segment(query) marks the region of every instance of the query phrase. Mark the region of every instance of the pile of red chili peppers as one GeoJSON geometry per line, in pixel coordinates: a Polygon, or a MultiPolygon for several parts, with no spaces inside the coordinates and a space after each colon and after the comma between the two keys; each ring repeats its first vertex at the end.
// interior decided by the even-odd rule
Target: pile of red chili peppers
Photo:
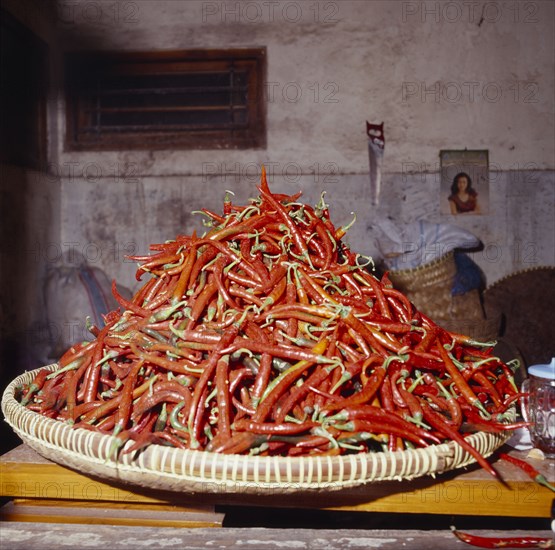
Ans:
{"type": "Polygon", "coordinates": [[[154,254],[131,258],[140,263],[137,279],[148,273],[150,278],[129,301],[119,295],[114,281],[113,292],[122,309],[106,315],[104,327],[89,326],[95,339],[72,346],[59,360],[59,371],[41,370],[29,386],[21,389],[20,400],[30,409],[77,427],[117,436],[120,447],[132,439],[125,452],[134,452],[152,443],[217,452],[268,455],[332,455],[423,447],[451,440],[456,441],[495,476],[493,468],[467,441],[464,435],[478,431],[497,432],[519,427],[507,422],[507,411],[519,396],[513,380],[511,367],[492,355],[492,346],[442,329],[419,311],[384,276],[379,281],[368,268],[372,261],[352,252],[341,239],[349,227],[334,227],[323,197],[315,208],[297,201],[301,194],[290,196],[271,193],[263,171],[259,197],[240,207],[226,197],[222,215],[202,209],[211,228],[204,236],[180,235],[170,242],[150,246],[154,254]]]}

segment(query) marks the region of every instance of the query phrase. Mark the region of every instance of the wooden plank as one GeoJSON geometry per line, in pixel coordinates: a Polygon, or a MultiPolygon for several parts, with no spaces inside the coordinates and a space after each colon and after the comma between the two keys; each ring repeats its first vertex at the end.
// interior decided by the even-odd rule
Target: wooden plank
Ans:
{"type": "Polygon", "coordinates": [[[175,494],[167,495],[150,492],[98,480],[53,463],[39,455],[23,444],[0,458],[0,495],[14,498],[0,511],[0,519],[7,521],[35,521],[131,525],[146,525],[197,528],[202,527],[222,527],[224,514],[215,512],[215,504],[208,502],[201,502],[199,498],[188,495],[177,503],[175,494]]]}
{"type": "MultiPolygon", "coordinates": [[[[387,482],[383,487],[379,484],[371,488],[360,487],[347,491],[351,500],[347,502],[330,503],[330,508],[346,510],[392,512],[494,516],[535,517],[545,518],[550,517],[554,493],[548,489],[537,484],[518,468],[503,461],[498,460],[492,463],[503,479],[505,484],[495,480],[479,466],[473,465],[464,470],[451,472],[439,475],[434,479],[430,477],[421,477],[406,483],[387,482]],[[365,491],[371,491],[373,499],[365,498],[365,491]]],[[[555,482],[555,461],[526,459],[550,481],[555,482]]],[[[503,448],[505,452],[522,459],[526,458],[527,453],[503,448]]]]}
{"type": "Polygon", "coordinates": [[[90,506],[97,506],[101,504],[103,508],[112,509],[128,509],[132,506],[138,507],[142,510],[151,510],[156,511],[209,513],[213,512],[213,505],[208,505],[195,507],[184,505],[165,503],[146,503],[130,504],[126,502],[95,501],[81,500],[36,499],[12,498],[12,502],[16,505],[23,506],[50,506],[67,507],[90,506]]]}
{"type": "Polygon", "coordinates": [[[213,510],[213,505],[202,501],[195,497],[145,489],[90,477],[52,462],[38,454],[26,445],[21,445],[0,457],[0,496],[36,499],[53,499],[116,502],[131,504],[146,503],[155,504],[165,504],[178,501],[182,505],[188,504],[193,508],[203,512],[213,510]]]}
{"type": "MultiPolygon", "coordinates": [[[[75,526],[61,524],[11,523],[3,525],[0,531],[0,547],[12,550],[41,550],[45,548],[82,548],[85,541],[96,548],[147,548],[151,549],[184,548],[191,550],[236,550],[268,548],[279,548],[301,550],[319,550],[323,548],[330,550],[365,550],[376,548],[383,550],[422,550],[463,550],[467,546],[455,538],[449,530],[443,529],[438,531],[400,530],[320,529],[273,529],[261,528],[179,529],[101,525],[95,526],[82,525],[76,531],[75,526]]],[[[548,531],[503,531],[474,531],[474,533],[487,536],[518,536],[531,535],[547,537],[553,534],[548,531]]]]}
{"type": "Polygon", "coordinates": [[[14,502],[10,501],[0,509],[0,520],[14,522],[37,522],[83,524],[97,524],[139,526],[194,528],[207,528],[222,527],[224,514],[193,512],[177,510],[172,511],[168,510],[143,509],[138,506],[102,507],[92,506],[90,502],[84,505],[76,506],[44,505],[32,505],[24,501],[14,502]]]}
{"type": "Polygon", "coordinates": [[[498,515],[520,517],[549,517],[553,493],[530,482],[509,482],[506,487],[497,481],[480,482],[482,481],[457,478],[429,485],[417,484],[399,494],[383,494],[374,500],[357,504],[330,506],[331,509],[358,511],[393,512],[440,514],[448,514],[494,516],[498,515]]]}
{"type": "MultiPolygon", "coordinates": [[[[519,469],[502,461],[496,461],[495,466],[506,481],[506,486],[493,479],[479,467],[473,466],[463,471],[450,472],[433,478],[428,476],[409,481],[395,481],[372,483],[362,486],[329,493],[305,492],[293,495],[281,495],[274,492],[270,495],[222,494],[196,496],[179,493],[167,493],[120,485],[88,477],[48,461],[27,447],[22,446],[1,457],[1,495],[18,498],[99,501],[126,503],[177,504],[203,511],[204,507],[219,504],[329,509],[359,511],[471,515],[493,515],[523,517],[549,517],[554,493],[538,485],[519,469]]],[[[555,461],[528,460],[550,480],[555,480],[555,461]]],[[[516,456],[524,458],[527,453],[511,451],[516,456]]]]}

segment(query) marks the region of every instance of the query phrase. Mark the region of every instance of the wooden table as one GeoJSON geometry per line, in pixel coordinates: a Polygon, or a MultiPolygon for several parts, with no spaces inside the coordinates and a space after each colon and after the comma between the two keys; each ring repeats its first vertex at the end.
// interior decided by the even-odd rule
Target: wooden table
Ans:
{"type": "MultiPolygon", "coordinates": [[[[196,496],[149,490],[92,478],[47,460],[24,444],[0,457],[1,496],[10,497],[16,502],[25,501],[54,503],[59,502],[111,503],[117,507],[177,507],[209,514],[216,504],[228,504],[376,512],[504,516],[549,518],[554,493],[532,481],[528,476],[513,465],[498,460],[494,465],[507,483],[502,485],[479,467],[474,465],[463,470],[438,475],[435,479],[428,476],[409,481],[386,481],[329,493],[304,493],[296,495],[280,495],[256,496],[244,494],[215,494],[196,496]]],[[[555,482],[555,461],[528,459],[546,478],[555,482]]],[[[511,454],[525,459],[527,453],[511,450],[511,454]]]]}
{"type": "MultiPolygon", "coordinates": [[[[280,545],[290,530],[268,529],[223,529],[225,507],[247,506],[352,512],[465,516],[498,516],[511,518],[510,529],[519,529],[519,518],[543,518],[548,529],[554,493],[535,483],[518,468],[499,460],[494,465],[505,480],[506,486],[494,480],[481,468],[474,466],[459,471],[407,481],[381,482],[325,494],[311,493],[261,496],[229,494],[197,495],[169,493],[122,485],[86,476],[45,459],[26,446],[22,445],[0,457],[0,495],[10,499],[1,510],[3,540],[36,540],[39,546],[13,546],[10,541],[10,548],[40,548],[40,533],[46,533],[63,542],[65,530],[71,528],[68,524],[80,524],[79,533],[86,527],[100,540],[115,536],[136,538],[138,530],[154,541],[150,548],[157,548],[156,541],[170,532],[181,541],[176,547],[205,548],[203,540],[212,540],[218,548],[239,548],[241,540],[250,548],[262,547],[280,532],[280,545]],[[260,546],[249,546],[238,532],[260,541],[260,546]],[[175,526],[187,529],[175,531],[175,526]]],[[[399,547],[397,537],[409,537],[408,530],[401,533],[347,530],[342,534],[334,530],[334,537],[326,533],[329,548],[341,548],[340,539],[353,538],[353,549],[372,533],[380,548],[399,547]]],[[[446,529],[440,532],[419,532],[409,535],[421,544],[402,548],[461,548],[462,544],[446,529]]],[[[316,548],[312,542],[322,534],[322,530],[296,529],[299,543],[291,548],[316,548]]],[[[527,459],[551,481],[555,481],[555,461],[527,459]]],[[[523,458],[527,453],[510,450],[511,454],[523,458]]]]}

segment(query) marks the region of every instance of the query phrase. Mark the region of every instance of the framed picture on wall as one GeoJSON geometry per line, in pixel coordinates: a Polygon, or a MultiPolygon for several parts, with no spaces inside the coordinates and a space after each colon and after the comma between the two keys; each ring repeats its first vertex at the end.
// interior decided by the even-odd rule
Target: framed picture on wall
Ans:
{"type": "Polygon", "coordinates": [[[454,215],[472,215],[487,214],[489,207],[489,159],[488,150],[468,150],[440,150],[440,213],[454,215]]]}

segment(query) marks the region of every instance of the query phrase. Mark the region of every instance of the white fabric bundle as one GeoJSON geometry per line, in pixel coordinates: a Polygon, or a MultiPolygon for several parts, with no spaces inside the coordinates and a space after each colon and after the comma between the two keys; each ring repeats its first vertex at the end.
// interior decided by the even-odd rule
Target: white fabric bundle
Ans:
{"type": "Polygon", "coordinates": [[[393,270],[412,269],[433,261],[456,249],[471,249],[477,247],[481,241],[472,233],[455,225],[434,223],[423,220],[401,226],[388,219],[382,219],[376,224],[382,234],[378,239],[378,245],[387,268],[393,270]]]}

